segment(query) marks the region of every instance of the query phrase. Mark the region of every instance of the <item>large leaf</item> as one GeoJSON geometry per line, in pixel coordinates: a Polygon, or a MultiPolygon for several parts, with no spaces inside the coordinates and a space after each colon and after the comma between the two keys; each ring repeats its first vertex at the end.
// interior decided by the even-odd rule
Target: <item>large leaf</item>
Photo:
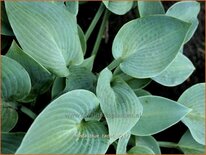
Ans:
{"type": "Polygon", "coordinates": [[[25,52],[46,68],[51,72],[59,76],[68,76],[69,72],[68,66],[82,63],[83,59],[83,55],[78,34],[77,25],[76,21],[75,16],[71,14],[65,9],[61,6],[54,3],[48,2],[5,2],[7,14],[13,30],[18,41],[25,52]]]}
{"type": "Polygon", "coordinates": [[[5,9],[4,3],[2,1],[1,4],[1,34],[4,35],[9,36],[13,36],[14,35],[10,25],[8,19],[5,9]]]}
{"type": "Polygon", "coordinates": [[[193,86],[188,89],[182,94],[178,100],[178,102],[183,104],[185,106],[192,109],[192,111],[182,119],[182,121],[189,129],[194,139],[199,143],[205,145],[205,83],[201,83],[193,86]]]}
{"type": "Polygon", "coordinates": [[[66,1],[66,7],[68,11],[76,16],[78,14],[79,6],[79,1],[66,1]]]}
{"type": "Polygon", "coordinates": [[[52,88],[51,95],[52,99],[53,99],[61,95],[63,92],[65,88],[66,82],[66,78],[58,77],[54,80],[54,82],[52,88]]]}
{"type": "Polygon", "coordinates": [[[165,13],[164,8],[161,2],[162,1],[138,1],[138,7],[139,13],[141,17],[150,15],[159,14],[163,14],[165,13]]]}
{"type": "Polygon", "coordinates": [[[1,56],[2,64],[2,95],[1,93],[3,101],[4,100],[19,100],[25,98],[29,93],[31,89],[31,83],[30,78],[28,73],[19,63],[14,60],[10,58],[5,56],[1,56]]]}
{"type": "Polygon", "coordinates": [[[176,86],[182,83],[191,75],[195,68],[190,60],[180,52],[179,52],[174,60],[169,66],[169,67],[157,76],[153,78],[152,79],[157,82],[165,86],[176,86]]]}
{"type": "Polygon", "coordinates": [[[167,10],[166,15],[168,15],[177,18],[186,22],[188,22],[192,24],[188,31],[188,33],[185,39],[185,42],[189,41],[193,35],[196,30],[198,26],[198,21],[197,16],[200,10],[200,6],[199,2],[193,1],[189,1],[185,2],[178,2],[173,5],[167,10]]]}
{"type": "Polygon", "coordinates": [[[136,124],[140,117],[143,111],[142,106],[139,101],[137,97],[131,88],[121,79],[117,77],[114,79],[112,79],[112,75],[111,71],[106,68],[100,73],[97,84],[97,88],[96,90],[97,96],[100,100],[100,104],[103,114],[105,115],[109,130],[110,139],[110,143],[114,142],[117,139],[125,134],[136,124]]]}
{"type": "Polygon", "coordinates": [[[127,145],[129,141],[131,134],[129,131],[128,133],[127,133],[121,137],[119,138],[116,151],[116,154],[126,154],[127,152],[127,145]]]}
{"type": "Polygon", "coordinates": [[[126,13],[131,9],[133,5],[133,1],[113,1],[107,0],[109,1],[103,0],[104,5],[112,12],[118,15],[122,15],[126,13]]]}
{"type": "Polygon", "coordinates": [[[175,18],[163,15],[157,15],[153,16],[149,16],[130,21],[121,28],[117,34],[114,40],[112,48],[112,52],[115,59],[121,59],[120,67],[122,71],[129,75],[133,77],[140,78],[145,78],[157,76],[161,72],[171,63],[176,56],[183,43],[186,34],[190,25],[190,24],[184,22],[175,18]]]}
{"type": "Polygon", "coordinates": [[[144,97],[139,97],[139,99],[143,106],[143,113],[140,119],[131,131],[132,134],[140,136],[145,136],[152,135],[156,133],[160,132],[166,129],[180,121],[183,117],[191,111],[192,110],[176,102],[162,97],[156,96],[142,96],[144,97]]]}
{"type": "Polygon", "coordinates": [[[143,89],[139,89],[134,91],[137,96],[140,97],[140,96],[153,95],[151,93],[143,89]]]}
{"type": "Polygon", "coordinates": [[[89,90],[93,92],[95,91],[96,81],[96,76],[90,71],[86,68],[85,67],[81,67],[77,66],[78,67],[72,67],[70,68],[70,72],[69,76],[66,77],[66,88],[65,86],[64,92],[66,92],[77,89],[84,89],[89,90]]]}
{"type": "Polygon", "coordinates": [[[53,76],[41,66],[38,63],[25,53],[22,50],[17,44],[14,40],[7,54],[5,55],[15,60],[21,64],[26,70],[29,74],[31,79],[31,87],[32,85],[31,91],[29,95],[25,100],[27,102],[31,101],[37,97],[38,95],[43,93],[48,90],[48,89],[51,85],[53,81],[53,76]]]}
{"type": "Polygon", "coordinates": [[[2,135],[1,140],[1,144],[2,152],[0,153],[7,154],[14,154],[18,148],[25,134],[25,133],[20,132],[14,133],[7,133],[3,132],[2,135]]]}
{"type": "Polygon", "coordinates": [[[188,129],[184,135],[183,135],[178,144],[178,146],[184,153],[185,154],[204,154],[205,152],[205,146],[198,143],[194,140],[190,132],[189,131],[188,129]]]}
{"type": "Polygon", "coordinates": [[[26,134],[21,144],[16,153],[17,154],[72,154],[104,154],[108,147],[108,140],[104,136],[107,132],[103,124],[97,121],[84,121],[84,118],[87,116],[97,108],[99,104],[98,100],[94,94],[88,91],[84,90],[74,90],[63,95],[58,98],[51,103],[41,112],[32,125],[26,134]]]}
{"type": "Polygon", "coordinates": [[[139,146],[145,146],[149,148],[156,154],[161,154],[160,148],[156,140],[151,136],[140,136],[142,137],[138,136],[135,136],[135,142],[136,144],[134,145],[139,146]]]}
{"type": "Polygon", "coordinates": [[[1,116],[1,120],[2,132],[8,132],[12,129],[14,128],[17,123],[18,119],[18,113],[16,111],[14,106],[15,104],[11,102],[8,102],[2,101],[2,107],[1,116]]]}
{"type": "Polygon", "coordinates": [[[146,146],[144,146],[138,145],[140,146],[135,146],[131,148],[128,152],[128,154],[155,154],[151,149],[146,146]]]}

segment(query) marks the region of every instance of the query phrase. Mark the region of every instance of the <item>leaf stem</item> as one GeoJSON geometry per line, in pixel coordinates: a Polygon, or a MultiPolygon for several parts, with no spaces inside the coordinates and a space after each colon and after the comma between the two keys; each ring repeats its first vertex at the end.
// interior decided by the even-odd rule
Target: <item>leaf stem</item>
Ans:
{"type": "Polygon", "coordinates": [[[97,12],[90,25],[85,34],[86,42],[88,40],[96,25],[100,18],[102,14],[105,9],[104,5],[103,4],[102,2],[97,12]]]}
{"type": "Polygon", "coordinates": [[[92,51],[92,54],[90,55],[94,55],[95,58],[97,53],[99,49],[99,48],[102,38],[102,37],[104,33],[106,28],[106,24],[108,20],[110,13],[107,9],[104,14],[103,20],[100,27],[97,37],[94,47],[92,51]]]}
{"type": "Polygon", "coordinates": [[[120,59],[116,59],[114,60],[106,67],[110,70],[112,70],[118,66],[120,65],[118,64],[120,64],[122,60],[120,59]]]}
{"type": "Polygon", "coordinates": [[[34,119],[38,116],[28,108],[24,106],[23,107],[22,105],[20,110],[31,118],[34,119]]]}
{"type": "Polygon", "coordinates": [[[178,144],[171,142],[159,141],[158,143],[160,147],[171,148],[178,148],[178,144]]]}

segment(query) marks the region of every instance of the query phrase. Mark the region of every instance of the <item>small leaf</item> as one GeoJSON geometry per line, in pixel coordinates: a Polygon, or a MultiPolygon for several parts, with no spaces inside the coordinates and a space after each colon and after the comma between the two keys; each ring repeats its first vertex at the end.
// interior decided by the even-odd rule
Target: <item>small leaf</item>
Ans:
{"type": "Polygon", "coordinates": [[[165,11],[163,6],[161,2],[162,1],[138,1],[138,7],[139,13],[141,17],[150,15],[161,14],[165,14],[165,11]]]}
{"type": "Polygon", "coordinates": [[[77,16],[79,8],[79,1],[66,1],[66,7],[68,11],[76,16],[77,16]]]}
{"type": "Polygon", "coordinates": [[[134,91],[137,96],[139,97],[149,95],[151,95],[151,93],[143,89],[139,89],[134,91]]]}
{"type": "Polygon", "coordinates": [[[57,77],[54,81],[52,88],[51,95],[52,99],[53,99],[61,95],[63,92],[65,88],[66,83],[66,79],[61,77],[57,77]]]}
{"type": "Polygon", "coordinates": [[[182,121],[189,129],[194,139],[199,143],[203,145],[205,145],[205,83],[201,83],[193,86],[188,89],[182,94],[178,100],[178,102],[182,104],[187,107],[192,109],[192,111],[183,118],[182,121]]]}
{"type": "Polygon", "coordinates": [[[86,53],[87,45],[85,35],[83,31],[79,25],[78,26],[78,33],[81,45],[81,47],[84,55],[86,53]]]}
{"type": "Polygon", "coordinates": [[[204,154],[205,152],[205,146],[198,143],[194,140],[189,130],[187,130],[180,140],[178,144],[179,148],[183,151],[184,154],[204,154]]]}
{"type": "Polygon", "coordinates": [[[166,15],[171,16],[192,24],[188,31],[187,35],[185,39],[185,42],[187,42],[191,39],[197,28],[199,23],[197,18],[198,14],[200,11],[200,6],[199,2],[193,1],[188,1],[186,2],[178,2],[173,5],[167,10],[166,15]]]}
{"type": "Polygon", "coordinates": [[[143,106],[143,113],[140,119],[130,132],[133,134],[139,136],[147,136],[155,134],[164,130],[175,124],[180,121],[183,117],[191,111],[192,110],[174,101],[170,100],[169,99],[157,96],[142,96],[144,97],[139,97],[139,99],[143,106]]]}
{"type": "Polygon", "coordinates": [[[93,54],[91,57],[85,59],[81,65],[78,66],[80,67],[84,67],[88,69],[86,70],[92,71],[95,57],[93,54]]]}
{"type": "Polygon", "coordinates": [[[116,151],[116,154],[126,154],[127,152],[127,145],[131,135],[131,133],[129,132],[127,133],[121,137],[119,138],[116,151]]]}
{"type": "Polygon", "coordinates": [[[2,132],[8,132],[14,128],[17,123],[18,119],[18,114],[14,108],[13,109],[13,104],[15,103],[2,101],[2,107],[1,116],[2,120],[1,124],[2,128],[2,132]]]}
{"type": "Polygon", "coordinates": [[[155,154],[151,149],[145,146],[138,145],[140,146],[135,146],[131,148],[128,152],[128,154],[155,154]]]}
{"type": "Polygon", "coordinates": [[[106,67],[100,74],[98,79],[96,92],[98,97],[100,101],[100,106],[105,117],[108,125],[110,138],[110,143],[113,143],[114,141],[122,136],[132,129],[132,127],[136,124],[140,117],[142,113],[142,107],[137,97],[131,88],[121,79],[117,77],[113,79],[112,78],[112,73],[106,67]]]}
{"type": "Polygon", "coordinates": [[[29,93],[31,89],[31,83],[29,75],[25,69],[17,62],[14,60],[10,58],[5,56],[1,56],[2,64],[2,99],[6,101],[8,100],[10,101],[14,101],[23,99],[28,96],[29,93]]]}
{"type": "Polygon", "coordinates": [[[95,110],[99,105],[98,100],[94,94],[88,91],[84,90],[74,90],[63,95],[58,98],[48,105],[39,115],[35,120],[30,128],[26,134],[21,144],[16,153],[17,154],[81,154],[104,154],[108,147],[108,139],[103,136],[108,134],[107,133],[106,129],[101,122],[93,121],[84,121],[83,119],[95,110]]]}
{"type": "Polygon", "coordinates": [[[77,89],[84,89],[89,90],[93,92],[95,91],[96,77],[91,71],[87,70],[88,69],[84,67],[74,66],[70,68],[70,72],[69,76],[66,77],[66,85],[64,91],[65,92],[66,92],[77,89]]]}
{"type": "Polygon", "coordinates": [[[11,46],[9,50],[6,55],[7,56],[15,60],[23,66],[29,74],[31,79],[31,86],[32,86],[30,94],[21,102],[30,102],[36,99],[37,96],[44,93],[48,90],[51,85],[53,81],[53,76],[39,64],[29,56],[19,47],[15,41],[13,41],[11,46]]]}
{"type": "Polygon", "coordinates": [[[112,12],[118,15],[123,15],[127,13],[129,11],[130,11],[133,5],[133,1],[112,1],[108,0],[108,1],[103,0],[103,2],[107,9],[108,9],[112,12]]]}
{"type": "Polygon", "coordinates": [[[138,136],[135,136],[136,147],[137,146],[145,146],[149,148],[156,154],[161,154],[160,148],[156,140],[151,136],[140,136],[142,137],[138,136]]]}
{"type": "Polygon", "coordinates": [[[1,140],[2,148],[1,146],[2,152],[0,153],[7,154],[14,154],[18,148],[25,134],[25,133],[20,132],[14,133],[9,133],[3,132],[2,135],[1,140]]]}
{"type": "Polygon", "coordinates": [[[113,43],[112,50],[113,55],[115,59],[121,59],[120,67],[123,72],[133,77],[138,78],[145,78],[154,77],[161,73],[169,64],[173,61],[182,45],[186,34],[190,25],[190,24],[182,21],[175,18],[163,15],[156,15],[152,16],[148,16],[131,21],[127,23],[120,29],[115,38],[113,43]]]}
{"type": "Polygon", "coordinates": [[[193,72],[195,68],[190,60],[185,56],[181,53],[179,52],[173,62],[162,72],[157,76],[153,78],[152,79],[157,82],[165,86],[170,86],[168,87],[176,86],[184,82],[193,72]]]}
{"type": "Polygon", "coordinates": [[[82,63],[83,59],[83,55],[78,34],[77,25],[75,16],[70,13],[65,9],[61,6],[51,2],[9,2],[5,2],[7,14],[13,30],[18,41],[25,52],[43,66],[51,72],[61,77],[65,77],[69,74],[69,70],[67,67],[71,65],[77,65],[82,63]]]}

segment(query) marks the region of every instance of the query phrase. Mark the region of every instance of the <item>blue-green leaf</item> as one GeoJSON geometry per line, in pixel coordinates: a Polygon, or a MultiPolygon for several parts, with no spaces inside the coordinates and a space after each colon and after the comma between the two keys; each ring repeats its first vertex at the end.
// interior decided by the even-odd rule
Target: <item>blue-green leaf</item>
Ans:
{"type": "Polygon", "coordinates": [[[76,20],[75,16],[70,13],[65,9],[61,6],[54,3],[48,2],[9,2],[5,2],[7,14],[13,30],[15,35],[23,50],[30,56],[47,69],[51,72],[59,76],[64,77],[69,74],[69,70],[67,67],[71,65],[76,65],[82,63],[83,59],[83,55],[79,38],[78,33],[76,20]]]}
{"type": "Polygon", "coordinates": [[[142,113],[142,106],[139,101],[137,97],[133,91],[122,79],[117,77],[113,79],[112,78],[112,73],[106,67],[100,74],[98,79],[96,92],[98,97],[100,101],[100,105],[103,113],[105,116],[108,125],[110,138],[110,143],[114,142],[114,141],[128,132],[136,124],[140,117],[142,113]]]}
{"type": "Polygon", "coordinates": [[[138,145],[140,146],[135,146],[131,148],[128,152],[128,154],[155,154],[149,147],[145,146],[138,145]]]}
{"type": "Polygon", "coordinates": [[[116,151],[116,154],[126,154],[127,152],[127,145],[129,141],[131,135],[130,131],[124,135],[123,136],[119,138],[116,151]]]}
{"type": "Polygon", "coordinates": [[[134,90],[135,94],[139,97],[149,95],[151,95],[151,93],[143,89],[137,89],[139,90],[134,90]]]}
{"type": "Polygon", "coordinates": [[[51,95],[52,99],[53,99],[61,95],[63,92],[65,88],[66,82],[66,78],[58,77],[54,80],[54,82],[52,88],[51,95]]]}
{"type": "Polygon", "coordinates": [[[6,100],[13,101],[19,100],[23,99],[28,96],[29,93],[31,89],[31,81],[28,73],[19,63],[14,60],[10,58],[5,56],[1,56],[2,64],[2,93],[1,95],[3,100],[8,101],[6,100]]]}
{"type": "Polygon", "coordinates": [[[9,133],[3,132],[2,134],[1,141],[2,147],[1,145],[2,152],[0,153],[7,154],[14,154],[18,148],[25,134],[25,133],[20,132],[14,133],[9,133]]]}
{"type": "Polygon", "coordinates": [[[118,15],[123,15],[127,13],[132,7],[133,5],[133,1],[113,1],[107,0],[109,1],[103,0],[104,5],[112,12],[118,15]]]}
{"type": "Polygon", "coordinates": [[[192,111],[183,118],[182,121],[189,129],[194,139],[199,143],[203,145],[205,145],[205,83],[201,83],[193,86],[188,89],[182,94],[178,100],[178,102],[182,104],[187,107],[192,109],[192,111]]]}
{"type": "Polygon", "coordinates": [[[175,124],[180,121],[183,117],[191,111],[192,110],[174,101],[170,100],[169,99],[157,96],[142,96],[144,97],[139,97],[139,99],[143,106],[143,113],[140,119],[134,127],[132,128],[131,133],[138,136],[146,136],[155,134],[164,130],[175,124]]]}
{"type": "Polygon", "coordinates": [[[11,46],[9,50],[6,55],[7,56],[15,60],[23,66],[29,74],[31,79],[31,86],[32,86],[30,94],[22,101],[26,102],[29,102],[35,100],[38,95],[42,94],[48,90],[51,85],[53,81],[53,76],[39,64],[29,56],[19,47],[15,41],[13,41],[11,46]]]}
{"type": "Polygon", "coordinates": [[[199,23],[197,17],[200,10],[200,6],[199,2],[193,1],[181,1],[183,2],[178,2],[173,5],[167,10],[166,15],[168,15],[177,18],[186,22],[188,22],[192,24],[188,31],[187,35],[185,39],[185,42],[189,41],[191,39],[197,28],[199,23]]]}
{"type": "Polygon", "coordinates": [[[163,6],[161,2],[162,1],[138,1],[137,4],[138,2],[138,7],[139,13],[141,17],[150,15],[159,14],[165,14],[165,11],[163,6]]]}
{"type": "Polygon", "coordinates": [[[81,45],[81,47],[84,55],[86,53],[87,45],[85,35],[83,31],[79,25],[78,26],[78,33],[81,45]]]}
{"type": "Polygon", "coordinates": [[[148,16],[131,21],[127,23],[120,29],[115,38],[113,43],[112,50],[113,55],[115,59],[119,59],[121,61],[120,66],[121,70],[125,73],[133,77],[140,78],[145,78],[154,77],[161,73],[169,64],[173,61],[182,45],[190,24],[175,18],[163,15],[156,15],[152,16],[148,16]]]}
{"type": "Polygon", "coordinates": [[[21,144],[16,153],[17,154],[74,154],[105,154],[108,147],[108,139],[104,137],[107,133],[106,129],[102,123],[97,121],[84,121],[84,118],[94,111],[99,106],[99,102],[94,94],[86,90],[75,90],[67,93],[61,96],[48,105],[38,116],[35,120],[26,134],[21,144]]]}
{"type": "Polygon", "coordinates": [[[184,82],[193,72],[195,68],[190,60],[180,52],[179,52],[174,60],[165,70],[155,77],[151,78],[155,81],[165,86],[176,86],[184,82]]]}
{"type": "Polygon", "coordinates": [[[66,1],[66,7],[68,11],[76,16],[77,16],[79,8],[79,1],[66,1]]]}

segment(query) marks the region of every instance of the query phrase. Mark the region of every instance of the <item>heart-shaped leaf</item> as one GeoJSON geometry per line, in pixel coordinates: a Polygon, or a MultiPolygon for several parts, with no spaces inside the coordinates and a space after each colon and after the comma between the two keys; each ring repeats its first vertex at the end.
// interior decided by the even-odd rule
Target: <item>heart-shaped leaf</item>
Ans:
{"type": "Polygon", "coordinates": [[[2,147],[1,145],[2,151],[1,153],[6,154],[14,154],[18,148],[25,134],[25,133],[20,132],[14,133],[9,133],[3,132],[2,134],[1,141],[2,147]]]}
{"type": "Polygon", "coordinates": [[[106,68],[100,74],[98,79],[96,92],[98,97],[100,101],[100,105],[103,113],[105,115],[109,130],[110,139],[110,143],[114,142],[114,141],[128,132],[136,124],[140,117],[142,113],[142,106],[139,101],[137,97],[133,91],[122,79],[117,77],[114,79],[112,79],[112,75],[111,71],[106,68]]]}
{"type": "Polygon", "coordinates": [[[178,100],[178,102],[182,104],[187,107],[192,109],[192,111],[182,119],[182,121],[189,129],[194,139],[199,143],[203,145],[205,145],[205,83],[201,83],[193,86],[188,89],[182,94],[178,100]]]}
{"type": "Polygon", "coordinates": [[[131,134],[129,131],[128,133],[127,133],[121,137],[119,139],[117,145],[116,154],[126,154],[127,152],[127,145],[129,141],[131,134]]]}
{"type": "Polygon", "coordinates": [[[32,125],[26,134],[21,144],[16,153],[17,154],[72,154],[104,154],[108,147],[108,139],[103,137],[108,133],[102,123],[97,121],[84,121],[84,118],[88,116],[92,112],[99,106],[99,102],[94,94],[86,90],[74,90],[63,95],[58,98],[51,103],[41,112],[32,125]]]}
{"type": "Polygon", "coordinates": [[[174,60],[169,66],[169,67],[157,76],[153,78],[152,79],[157,82],[165,86],[176,86],[182,83],[191,75],[195,68],[190,60],[180,52],[179,52],[174,60]]]}
{"type": "Polygon", "coordinates": [[[161,154],[160,148],[156,140],[151,136],[140,136],[142,137],[138,136],[135,136],[135,142],[136,144],[134,145],[139,146],[139,145],[141,146],[145,146],[149,148],[156,154],[161,154]]]}
{"type": "Polygon", "coordinates": [[[113,43],[112,50],[113,55],[115,59],[121,59],[120,67],[123,72],[133,77],[140,78],[144,78],[155,77],[167,67],[173,60],[176,56],[183,43],[186,34],[190,25],[190,24],[182,21],[175,18],[163,15],[156,15],[152,16],[149,16],[133,20],[127,23],[120,29],[115,38],[113,43]]]}
{"type": "Polygon", "coordinates": [[[23,99],[28,96],[29,93],[31,89],[31,83],[30,78],[28,73],[19,63],[14,60],[10,58],[5,56],[1,56],[2,64],[2,99],[6,101],[8,100],[10,101],[14,101],[23,99]]]}
{"type": "Polygon", "coordinates": [[[133,1],[112,1],[108,0],[108,1],[103,0],[103,2],[107,9],[108,9],[112,12],[118,15],[123,15],[129,11],[132,7],[133,5],[133,1]]]}
{"type": "Polygon", "coordinates": [[[168,15],[177,18],[186,22],[188,22],[192,24],[188,31],[187,35],[185,39],[185,42],[189,41],[193,35],[197,28],[199,23],[197,17],[198,14],[200,10],[200,4],[198,2],[194,1],[189,1],[185,2],[181,1],[183,2],[178,2],[173,5],[167,10],[166,15],[168,15]]]}
{"type": "Polygon", "coordinates": [[[51,2],[5,2],[7,14],[13,30],[16,37],[22,48],[26,53],[51,72],[59,76],[66,77],[69,73],[68,66],[82,63],[83,59],[83,55],[78,34],[77,25],[75,16],[70,13],[65,9],[61,6],[51,2]]]}
{"type": "Polygon", "coordinates": [[[144,97],[139,97],[139,99],[143,106],[143,113],[140,119],[134,127],[132,128],[131,133],[135,135],[141,136],[145,136],[152,135],[156,133],[160,132],[166,129],[180,121],[183,117],[191,111],[192,110],[174,101],[170,100],[169,99],[157,96],[142,96],[144,97]]]}
{"type": "Polygon", "coordinates": [[[159,14],[165,14],[165,11],[163,6],[161,2],[162,1],[138,1],[138,7],[139,13],[141,17],[150,15],[159,14]]]}
{"type": "Polygon", "coordinates": [[[182,150],[184,154],[204,154],[205,152],[205,146],[198,143],[194,140],[189,130],[187,130],[180,140],[178,144],[178,147],[182,150]]]}
{"type": "Polygon", "coordinates": [[[144,146],[138,145],[140,146],[135,146],[131,148],[128,152],[128,154],[155,154],[151,149],[146,146],[144,146]]]}
{"type": "Polygon", "coordinates": [[[30,102],[34,100],[38,95],[42,94],[48,90],[51,85],[53,81],[53,76],[39,64],[29,56],[25,53],[22,50],[17,44],[14,40],[9,50],[6,55],[7,56],[15,60],[23,66],[29,74],[31,79],[31,86],[32,86],[30,94],[25,98],[23,102],[30,102]]]}
{"type": "Polygon", "coordinates": [[[79,1],[66,1],[66,7],[68,11],[76,16],[77,16],[79,8],[79,1]]]}

